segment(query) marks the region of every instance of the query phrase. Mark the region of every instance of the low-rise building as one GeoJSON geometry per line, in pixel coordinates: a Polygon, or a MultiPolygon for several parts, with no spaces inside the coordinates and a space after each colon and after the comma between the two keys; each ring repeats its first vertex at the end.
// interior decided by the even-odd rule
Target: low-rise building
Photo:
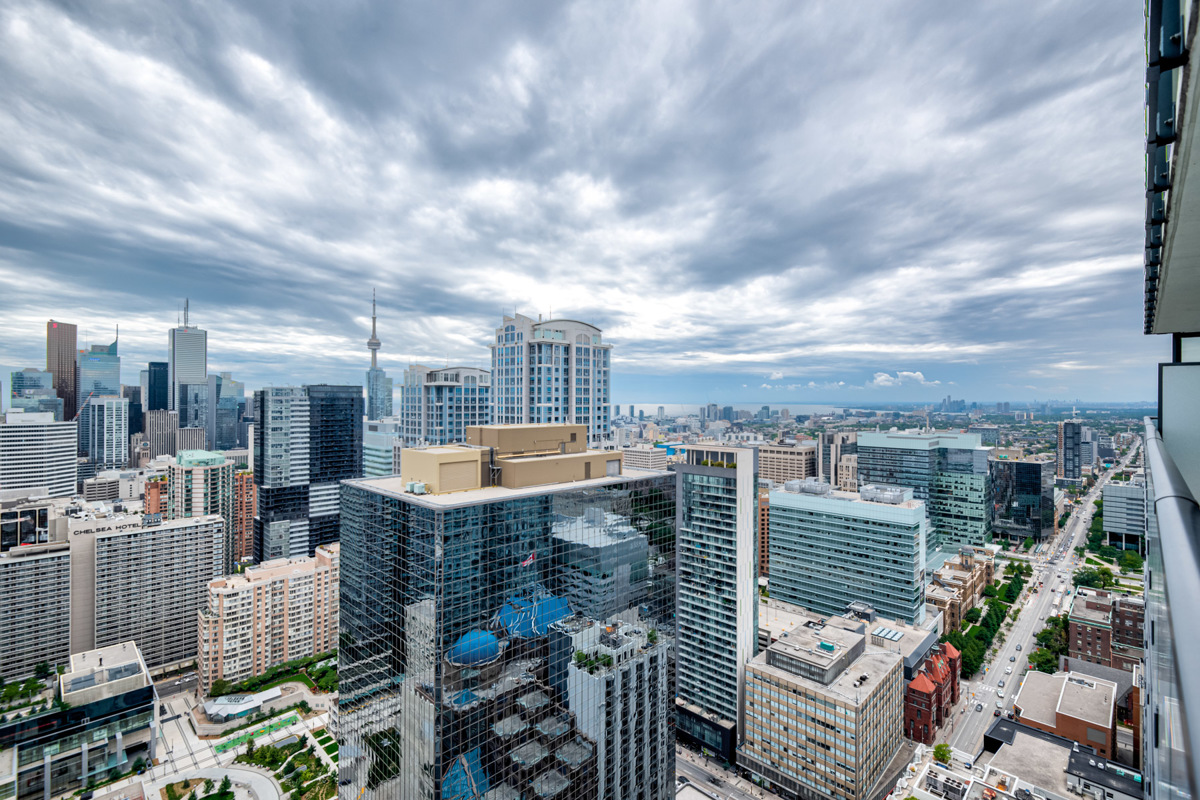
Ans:
{"type": "Polygon", "coordinates": [[[1113,594],[1109,591],[1081,587],[1074,594],[1068,614],[1068,654],[1070,658],[1126,670],[1131,670],[1142,661],[1144,643],[1145,605],[1143,598],[1113,594]]]}
{"type": "Polygon", "coordinates": [[[902,744],[904,711],[903,661],[900,654],[871,643],[867,623],[859,620],[857,626],[833,624],[811,619],[782,636],[746,665],[745,726],[737,763],[759,778],[772,791],[789,800],[810,800],[819,796],[860,800],[877,795],[885,768],[902,744]]]}
{"type": "Polygon", "coordinates": [[[198,671],[202,690],[207,693],[218,679],[233,684],[263,673],[271,666],[335,649],[338,629],[340,544],[318,546],[315,556],[267,561],[238,575],[209,582],[207,605],[198,611],[198,671]]]}
{"type": "Polygon", "coordinates": [[[961,653],[947,642],[935,646],[916,676],[909,681],[906,688],[904,729],[906,737],[925,744],[933,744],[938,730],[951,718],[953,707],[959,700],[959,675],[961,668],[961,653]]]}
{"type": "Polygon", "coordinates": [[[666,448],[647,446],[622,447],[621,451],[625,465],[631,469],[665,471],[667,467],[667,452],[666,448]]]}
{"type": "Polygon", "coordinates": [[[930,585],[926,589],[926,601],[940,610],[943,614],[946,630],[957,630],[961,625],[964,615],[982,602],[984,589],[994,581],[994,555],[985,548],[962,546],[958,554],[946,560],[941,567],[932,573],[930,585]]]}
{"type": "Polygon", "coordinates": [[[43,800],[87,788],[91,781],[103,779],[111,770],[128,771],[140,760],[148,764],[156,757],[158,733],[157,703],[153,683],[136,644],[131,641],[72,655],[64,673],[58,676],[55,698],[63,703],[0,725],[0,796],[20,800],[43,800]]]}
{"type": "Polygon", "coordinates": [[[1052,675],[1033,670],[1025,676],[1014,702],[1014,711],[1023,725],[1057,735],[1090,747],[1102,758],[1116,758],[1116,719],[1117,684],[1100,678],[1069,672],[1060,672],[1052,675]]]}

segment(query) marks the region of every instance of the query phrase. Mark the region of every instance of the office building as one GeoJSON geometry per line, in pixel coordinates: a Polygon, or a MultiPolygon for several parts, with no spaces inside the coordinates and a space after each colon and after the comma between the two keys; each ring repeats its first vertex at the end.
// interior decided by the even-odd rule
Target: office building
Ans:
{"type": "Polygon", "coordinates": [[[1107,759],[1116,757],[1116,684],[1104,679],[1067,672],[1048,674],[1034,670],[1029,672],[1021,683],[1013,705],[1022,725],[1066,738],[1094,749],[1098,757],[1107,759]]]}
{"type": "Polygon", "coordinates": [[[162,456],[174,456],[177,451],[178,425],[178,412],[158,409],[159,410],[146,411],[144,419],[146,437],[150,447],[151,459],[162,456]]]}
{"type": "Polygon", "coordinates": [[[372,302],[371,335],[366,344],[371,353],[371,365],[366,374],[367,402],[367,420],[379,420],[392,416],[393,404],[393,382],[377,364],[377,355],[381,345],[376,332],[376,310],[375,297],[373,291],[372,302]]]}
{"type": "Polygon", "coordinates": [[[924,503],[913,499],[912,489],[864,486],[859,494],[838,491],[817,479],[792,482],[770,493],[770,553],[772,598],[827,614],[841,613],[852,601],[866,602],[883,615],[911,623],[922,623],[925,613],[926,541],[928,526],[924,503]]]}
{"type": "Polygon", "coordinates": [[[65,531],[55,532],[54,527],[66,524],[56,520],[52,502],[46,498],[22,498],[0,499],[0,606],[6,610],[0,617],[0,676],[6,681],[19,681],[33,674],[37,664],[44,661],[52,665],[66,663],[69,653],[70,592],[63,589],[69,586],[70,562],[65,543],[49,548],[52,539],[65,539],[65,531]]]}
{"type": "Polygon", "coordinates": [[[232,573],[237,547],[236,530],[234,526],[234,487],[235,463],[221,454],[199,450],[180,450],[175,462],[168,467],[168,495],[167,518],[173,520],[212,515],[220,516],[224,521],[225,536],[223,574],[232,573]]]}
{"type": "Polygon", "coordinates": [[[59,795],[80,794],[113,772],[129,772],[139,763],[149,766],[157,756],[159,728],[155,690],[146,665],[134,641],[126,641],[115,645],[71,655],[63,674],[57,676],[54,695],[55,703],[0,725],[0,796],[22,800],[48,800],[59,795]]]}
{"type": "MultiPolygon", "coordinates": [[[[857,431],[845,431],[827,430],[820,432],[817,436],[818,460],[818,474],[826,483],[837,484],[838,478],[838,468],[844,456],[857,454],[857,431]]],[[[852,491],[857,489],[857,485],[848,488],[844,487],[838,487],[845,490],[852,491]]]]}
{"type": "Polygon", "coordinates": [[[149,362],[146,370],[142,370],[143,386],[144,412],[158,410],[169,410],[170,386],[168,362],[149,362]]]}
{"type": "Polygon", "coordinates": [[[621,449],[624,464],[631,469],[637,469],[663,471],[667,470],[667,452],[666,448],[639,445],[621,449]]]}
{"type": "Polygon", "coordinates": [[[1077,420],[1058,422],[1057,427],[1056,460],[1057,466],[1057,477],[1069,480],[1080,480],[1083,463],[1081,444],[1082,440],[1082,424],[1077,420]]]}
{"type": "Polygon", "coordinates": [[[967,430],[968,433],[976,434],[980,436],[981,442],[984,446],[995,446],[999,444],[1000,430],[997,425],[976,423],[969,426],[967,430]]]}
{"type": "Polygon", "coordinates": [[[913,431],[859,432],[857,439],[858,482],[862,485],[900,486],[912,489],[914,498],[925,502],[931,525],[931,535],[928,544],[931,556],[936,549],[946,547],[955,551],[959,545],[979,546],[986,543],[991,532],[992,488],[988,472],[988,448],[983,447],[977,434],[930,432],[913,431]]]}
{"type": "Polygon", "coordinates": [[[733,763],[737,738],[743,730],[740,724],[745,665],[757,653],[758,605],[756,534],[757,506],[757,453],[754,449],[700,445],[688,449],[686,462],[676,466],[677,520],[676,558],[678,571],[676,664],[677,732],[682,738],[715,751],[733,763]]]}
{"type": "Polygon", "coordinates": [[[168,358],[167,365],[168,410],[180,412],[180,427],[195,427],[184,422],[187,418],[181,409],[182,399],[181,385],[188,384],[195,386],[207,385],[207,331],[194,326],[189,325],[188,304],[185,300],[183,324],[168,331],[168,358]]]}
{"type": "Polygon", "coordinates": [[[212,581],[208,587],[207,605],[198,611],[198,670],[201,689],[206,695],[218,679],[235,684],[287,661],[331,651],[337,647],[338,615],[339,543],[317,547],[315,556],[267,561],[240,574],[212,581]]]}
{"type": "Polygon", "coordinates": [[[816,442],[803,442],[791,445],[763,445],[758,448],[759,478],[781,484],[790,480],[802,480],[818,476],[817,447],[816,442]]]}
{"type": "Polygon", "coordinates": [[[46,370],[53,374],[53,387],[57,396],[63,401],[63,411],[61,420],[67,421],[76,420],[77,409],[77,328],[74,324],[48,320],[47,327],[46,370]]]}
{"type": "Polygon", "coordinates": [[[238,562],[253,560],[253,536],[257,491],[252,472],[248,470],[239,470],[234,477],[234,501],[233,520],[234,542],[234,560],[238,562]]]}
{"type": "Polygon", "coordinates": [[[674,632],[674,479],[669,473],[624,471],[619,453],[587,450],[587,428],[583,425],[472,426],[464,444],[404,451],[401,476],[349,481],[343,485],[338,732],[342,752],[340,772],[350,796],[368,792],[375,798],[456,797],[671,798],[674,794],[674,743],[671,734],[671,644],[674,632]],[[595,596],[574,566],[592,556],[627,563],[625,546],[645,547],[643,563],[632,566],[616,605],[595,596]],[[605,619],[589,618],[584,608],[613,612],[605,619]],[[581,540],[589,531],[599,538],[589,547],[581,540]]]}
{"type": "Polygon", "coordinates": [[[129,401],[124,397],[112,395],[92,395],[82,407],[81,418],[86,419],[86,424],[81,426],[81,437],[86,435],[86,440],[80,442],[80,450],[86,454],[95,471],[124,468],[129,460],[129,401]]]}
{"type": "Polygon", "coordinates": [[[947,558],[939,568],[933,570],[931,579],[926,588],[926,604],[941,612],[946,631],[959,630],[965,614],[973,608],[983,605],[985,588],[993,583],[995,575],[995,561],[992,552],[986,548],[963,546],[957,555],[947,558]]]}
{"type": "Polygon", "coordinates": [[[143,406],[140,386],[123,386],[122,395],[128,402],[128,428],[131,436],[143,432],[144,428],[143,406]]]}
{"type": "Polygon", "coordinates": [[[404,382],[401,391],[400,435],[406,445],[438,445],[463,442],[466,427],[486,425],[490,423],[492,376],[490,371],[467,367],[450,367],[435,369],[413,364],[404,373],[404,382]]]}
{"type": "Polygon", "coordinates": [[[902,657],[897,652],[875,643],[876,637],[867,633],[867,623],[857,619],[815,617],[786,633],[756,656],[746,668],[745,737],[738,751],[738,765],[755,775],[769,791],[789,800],[814,800],[831,797],[864,800],[880,795],[885,769],[903,742],[905,687],[902,657]]]}
{"type": "Polygon", "coordinates": [[[1109,545],[1141,554],[1145,552],[1148,515],[1147,510],[1147,488],[1144,473],[1134,474],[1129,481],[1110,481],[1102,488],[1103,508],[1103,528],[1109,545]]]}
{"type": "Polygon", "coordinates": [[[92,345],[89,351],[79,350],[77,367],[78,387],[75,407],[80,410],[90,396],[121,395],[120,358],[118,350],[119,340],[114,340],[110,345],[92,345]]]}
{"type": "Polygon", "coordinates": [[[176,392],[176,407],[180,429],[198,429],[202,431],[205,438],[205,446],[207,446],[209,423],[213,402],[210,398],[209,385],[206,380],[198,383],[181,382],[175,386],[176,392]]]}
{"type": "Polygon", "coordinates": [[[68,497],[75,493],[77,484],[77,424],[73,421],[56,421],[53,414],[10,411],[0,416],[0,490],[42,490],[52,497],[68,497]]]}
{"type": "Polygon", "coordinates": [[[33,368],[27,368],[23,370],[10,373],[10,391],[9,408],[13,410],[54,414],[56,420],[63,421],[64,404],[55,391],[53,373],[33,368]]]}
{"type": "Polygon", "coordinates": [[[835,487],[843,491],[857,491],[859,486],[858,467],[858,454],[843,454],[837,464],[836,480],[835,487]]]}
{"type": "Polygon", "coordinates": [[[216,451],[230,450],[246,446],[247,442],[242,437],[242,420],[245,415],[246,403],[244,384],[233,379],[231,373],[223,372],[219,374],[210,374],[207,379],[207,389],[208,409],[205,417],[206,437],[210,447],[216,451]]]}
{"type": "Polygon", "coordinates": [[[205,450],[207,438],[206,431],[203,427],[188,427],[186,428],[180,428],[175,431],[175,447],[177,453],[186,450],[205,450]]]}
{"type": "Polygon", "coordinates": [[[1005,538],[1016,545],[1028,538],[1041,542],[1053,536],[1057,528],[1054,481],[1057,462],[1047,456],[1025,457],[1019,450],[993,449],[988,464],[993,491],[992,533],[996,536],[1005,538]]]}
{"type": "Polygon", "coordinates": [[[339,481],[361,476],[363,467],[363,399],[361,387],[322,385],[294,387],[269,387],[255,393],[253,470],[257,493],[254,541],[254,560],[259,562],[315,554],[316,547],[339,540],[339,481]]]}
{"type": "Polygon", "coordinates": [[[1142,597],[1115,595],[1107,591],[1080,587],[1071,599],[1068,611],[1068,655],[1073,660],[1128,671],[1140,666],[1144,653],[1146,607],[1142,597]]]}
{"type": "Polygon", "coordinates": [[[496,424],[544,424],[571,423],[587,425],[589,443],[596,447],[610,432],[610,345],[603,341],[601,329],[585,323],[569,320],[536,320],[516,314],[505,317],[492,345],[492,364],[491,421],[496,424]]]}

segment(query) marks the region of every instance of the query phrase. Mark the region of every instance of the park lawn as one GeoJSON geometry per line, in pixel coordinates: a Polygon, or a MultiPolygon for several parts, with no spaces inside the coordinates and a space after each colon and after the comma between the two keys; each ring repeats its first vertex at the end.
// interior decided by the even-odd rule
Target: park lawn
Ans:
{"type": "Polygon", "coordinates": [[[336,742],[332,742],[328,744],[323,744],[322,747],[325,751],[325,752],[331,756],[336,757],[339,750],[338,746],[336,742]]]}

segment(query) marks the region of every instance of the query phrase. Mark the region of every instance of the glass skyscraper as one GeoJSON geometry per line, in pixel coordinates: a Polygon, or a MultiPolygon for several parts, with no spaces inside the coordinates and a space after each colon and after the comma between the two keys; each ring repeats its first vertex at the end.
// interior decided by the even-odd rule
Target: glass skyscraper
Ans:
{"type": "Polygon", "coordinates": [[[533,486],[509,475],[560,459],[603,463],[609,454],[583,453],[480,457],[480,450],[461,446],[403,453],[404,476],[348,481],[342,486],[339,741],[344,796],[373,800],[500,798],[669,798],[674,796],[673,686],[675,479],[669,473],[598,470],[601,476],[533,486]],[[437,494],[435,485],[412,480],[409,470],[425,458],[464,458],[472,468],[457,474],[459,464],[443,463],[431,469],[443,486],[481,487],[437,494]]]}
{"type": "Polygon", "coordinates": [[[993,495],[988,466],[989,448],[982,447],[980,434],[908,431],[860,432],[857,438],[857,465],[860,485],[899,486],[913,489],[914,499],[925,501],[932,529],[927,545],[930,553],[938,549],[956,550],[958,545],[982,546],[990,537],[993,495]]]}
{"type": "Polygon", "coordinates": [[[992,479],[994,499],[993,532],[1019,542],[1028,537],[1040,542],[1053,535],[1056,528],[1056,514],[1054,494],[1055,461],[1051,459],[1023,459],[1018,452],[997,450],[989,463],[992,479]]]}

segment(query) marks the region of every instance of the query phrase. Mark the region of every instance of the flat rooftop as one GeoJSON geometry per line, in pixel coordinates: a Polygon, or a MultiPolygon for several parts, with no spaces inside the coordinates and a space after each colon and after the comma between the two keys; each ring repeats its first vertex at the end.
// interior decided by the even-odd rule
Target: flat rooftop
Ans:
{"type": "Polygon", "coordinates": [[[1050,675],[1032,669],[1026,676],[1014,703],[1021,708],[1021,719],[1034,721],[1056,728],[1058,713],[1101,727],[1108,728],[1112,725],[1117,686],[1113,682],[1094,677],[1067,672],[1050,675]]]}
{"type": "Polygon", "coordinates": [[[827,626],[819,631],[802,625],[757,655],[749,664],[757,671],[819,693],[841,698],[850,706],[857,707],[861,699],[881,684],[885,676],[902,661],[898,653],[867,644],[862,655],[852,661],[827,685],[768,663],[767,654],[771,651],[826,668],[845,656],[845,652],[866,636],[833,626],[827,626]],[[834,646],[832,651],[821,647],[821,643],[834,646]]]}
{"type": "MultiPolygon", "coordinates": [[[[991,758],[990,767],[1063,797],[1071,796],[1066,779],[1066,771],[1069,761],[1070,748],[1049,746],[1042,739],[1019,732],[1014,737],[1011,744],[1004,744],[991,758]]],[[[999,776],[990,773],[986,782],[996,788],[999,776]]],[[[1009,782],[1009,792],[1013,788],[1009,782]]]]}
{"type": "Polygon", "coordinates": [[[605,476],[583,480],[516,488],[497,486],[440,494],[414,494],[405,490],[405,480],[397,475],[375,478],[346,480],[345,484],[364,488],[375,493],[393,497],[432,509],[447,509],[582,489],[618,485],[631,481],[668,475],[668,471],[632,469],[624,466],[621,476],[605,476]]]}
{"type": "Polygon", "coordinates": [[[859,492],[850,492],[833,489],[823,494],[817,494],[789,491],[780,487],[770,491],[770,501],[773,503],[777,501],[786,506],[785,500],[804,498],[811,501],[822,500],[832,500],[859,505],[871,509],[906,509],[910,510],[924,508],[923,500],[910,499],[897,503],[888,503],[864,499],[859,492]]]}

